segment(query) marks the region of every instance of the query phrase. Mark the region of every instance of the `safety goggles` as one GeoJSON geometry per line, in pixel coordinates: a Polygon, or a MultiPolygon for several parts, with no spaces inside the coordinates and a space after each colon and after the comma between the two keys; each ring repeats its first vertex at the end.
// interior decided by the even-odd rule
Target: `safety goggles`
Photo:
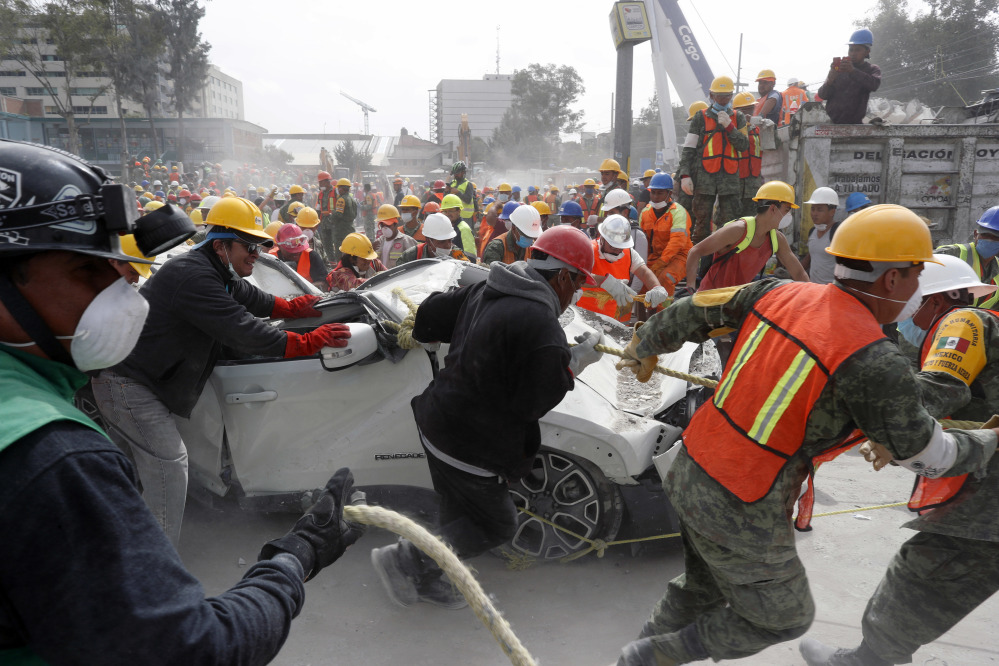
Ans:
{"type": "Polygon", "coordinates": [[[283,247],[290,249],[301,247],[308,244],[309,240],[307,236],[301,235],[302,236],[286,239],[278,243],[283,247]]]}

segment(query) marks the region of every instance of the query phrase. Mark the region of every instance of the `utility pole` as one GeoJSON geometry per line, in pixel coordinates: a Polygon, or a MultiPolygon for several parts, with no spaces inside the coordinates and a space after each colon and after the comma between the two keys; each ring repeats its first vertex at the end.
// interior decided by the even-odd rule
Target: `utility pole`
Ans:
{"type": "Polygon", "coordinates": [[[612,122],[614,158],[620,163],[623,171],[630,175],[631,128],[633,123],[632,100],[633,52],[634,46],[652,38],[651,26],[646,11],[644,3],[626,2],[615,2],[610,15],[610,21],[612,36],[617,52],[616,92],[616,102],[613,106],[612,122]]]}

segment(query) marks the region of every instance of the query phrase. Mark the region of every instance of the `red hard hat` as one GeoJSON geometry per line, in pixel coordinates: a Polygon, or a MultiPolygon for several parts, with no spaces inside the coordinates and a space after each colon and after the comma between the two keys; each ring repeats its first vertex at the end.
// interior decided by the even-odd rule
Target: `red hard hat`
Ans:
{"type": "Polygon", "coordinates": [[[440,205],[436,202],[431,201],[426,203],[424,207],[424,211],[429,214],[430,213],[435,213],[440,212],[440,205]]]}
{"type": "Polygon", "coordinates": [[[592,241],[584,232],[569,225],[558,225],[543,231],[532,245],[532,251],[541,251],[575,268],[586,275],[588,284],[595,284],[591,274],[594,262],[594,254],[592,241]]]}
{"type": "Polygon", "coordinates": [[[320,182],[327,180],[331,180],[332,178],[331,174],[325,171],[321,171],[318,173],[317,180],[320,182]]]}
{"type": "Polygon", "coordinates": [[[186,189],[182,189],[177,195],[181,198],[189,198],[191,197],[191,193],[190,191],[186,189]]]}
{"type": "Polygon", "coordinates": [[[436,180],[433,184],[432,190],[433,189],[442,189],[446,187],[446,186],[443,180],[436,180]]]}

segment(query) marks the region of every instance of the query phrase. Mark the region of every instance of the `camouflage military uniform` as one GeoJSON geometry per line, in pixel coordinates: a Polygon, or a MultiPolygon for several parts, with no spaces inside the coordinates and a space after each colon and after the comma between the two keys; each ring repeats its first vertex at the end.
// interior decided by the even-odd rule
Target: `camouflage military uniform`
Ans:
{"type": "MultiPolygon", "coordinates": [[[[987,284],[999,284],[999,257],[986,261],[978,257],[979,266],[976,271],[981,281],[987,284]]],[[[999,291],[995,294],[974,300],[974,305],[998,310],[999,298],[999,291]]],[[[962,244],[940,246],[933,252],[961,258],[962,244]]],[[[974,257],[978,256],[973,243],[964,244],[966,258],[962,258],[975,269],[974,257]]]]}
{"type": "Polygon", "coordinates": [[[514,261],[520,261],[524,260],[527,252],[527,248],[523,248],[512,242],[511,238],[508,234],[504,234],[499,237],[493,238],[486,246],[483,251],[482,262],[485,266],[495,262],[499,262],[503,263],[506,250],[503,240],[511,240],[510,247],[514,256],[514,261]]]}
{"type": "MultiPolygon", "coordinates": [[[[992,457],[984,474],[970,477],[952,501],[904,525],[920,532],[903,544],[867,606],[862,621],[864,641],[879,657],[893,663],[910,663],[913,654],[920,646],[933,642],[999,589],[999,457],[992,457]]],[[[982,422],[990,418],[999,403],[999,363],[988,358],[989,351],[999,349],[999,322],[994,316],[976,309],[956,309],[945,315],[929,347],[931,351],[917,378],[926,408],[934,416],[982,422]],[[969,336],[970,347],[964,352],[948,349],[947,361],[961,355],[972,376],[964,380],[947,371],[934,371],[934,353],[948,338],[959,337],[962,324],[979,334],[969,336]]]]}
{"type": "MultiPolygon", "coordinates": [[[[813,405],[807,421],[801,448],[788,460],[765,495],[753,503],[744,502],[706,473],[682,447],[663,483],[681,523],[687,571],[671,581],[642,633],[659,651],[680,663],[710,657],[715,660],[747,657],[771,645],[803,635],[814,617],[814,607],[804,569],[797,556],[791,514],[802,485],[811,468],[811,458],[837,445],[853,428],[861,428],[872,440],[882,443],[900,460],[919,455],[936,429],[936,422],[924,408],[907,362],[886,337],[858,350],[837,368],[813,405]]],[[[740,287],[702,292],[678,302],[649,320],[639,332],[638,356],[677,351],[685,341],[704,342],[715,328],[738,328],[756,301],[771,290],[791,283],[770,278],[740,287]],[[701,306],[708,299],[723,300],[725,290],[734,293],[725,303],[701,306]]],[[[991,431],[956,432],[957,457],[948,475],[977,471],[995,450],[996,438],[991,431]]]]}
{"type": "MultiPolygon", "coordinates": [[[[675,189],[680,190],[683,176],[689,176],[693,179],[694,192],[690,207],[685,206],[693,215],[692,242],[696,244],[711,234],[711,222],[716,195],[718,199],[719,212],[716,222],[720,225],[737,218],[742,214],[742,187],[738,172],[731,174],[725,172],[723,168],[713,174],[704,169],[702,159],[706,135],[703,115],[697,112],[691,121],[686,142],[682,151],[678,174],[680,181],[675,189]],[[696,140],[696,145],[691,145],[696,140]]],[[[727,138],[736,151],[748,150],[749,142],[746,133],[746,118],[741,112],[733,111],[729,115],[733,117],[738,129],[727,133],[727,138]]],[[[715,116],[714,111],[708,110],[709,115],[715,116]]]]}
{"type": "Polygon", "coordinates": [[[332,236],[329,251],[329,261],[332,266],[342,257],[339,249],[346,236],[355,231],[354,222],[357,215],[357,201],[349,194],[337,196],[334,209],[330,216],[332,223],[332,236]]]}

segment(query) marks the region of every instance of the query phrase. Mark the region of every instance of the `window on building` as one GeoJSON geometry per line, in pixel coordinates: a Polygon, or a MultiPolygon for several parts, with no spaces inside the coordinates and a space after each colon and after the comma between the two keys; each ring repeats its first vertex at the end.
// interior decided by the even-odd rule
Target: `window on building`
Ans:
{"type": "Polygon", "coordinates": [[[101,88],[93,87],[71,87],[71,95],[86,96],[95,96],[100,95],[104,92],[101,88]]]}
{"type": "Polygon", "coordinates": [[[25,77],[27,73],[23,70],[0,70],[0,77],[25,77]]]}
{"type": "Polygon", "coordinates": [[[65,78],[65,71],[46,71],[45,76],[49,78],[65,78]]]}
{"type": "Polygon", "coordinates": [[[47,104],[44,108],[46,114],[58,114],[59,112],[56,106],[48,105],[47,104]]]}
{"type": "Polygon", "coordinates": [[[17,92],[17,87],[0,87],[0,95],[8,96],[11,97],[16,96],[17,92]]]}
{"type": "Polygon", "coordinates": [[[65,59],[55,54],[45,54],[41,56],[41,60],[50,62],[61,61],[65,59]]]}
{"type": "Polygon", "coordinates": [[[77,106],[73,105],[73,114],[90,115],[107,115],[107,106],[77,106]]]}
{"type": "Polygon", "coordinates": [[[25,87],[25,95],[39,95],[44,96],[48,94],[46,89],[43,87],[25,87]]]}

